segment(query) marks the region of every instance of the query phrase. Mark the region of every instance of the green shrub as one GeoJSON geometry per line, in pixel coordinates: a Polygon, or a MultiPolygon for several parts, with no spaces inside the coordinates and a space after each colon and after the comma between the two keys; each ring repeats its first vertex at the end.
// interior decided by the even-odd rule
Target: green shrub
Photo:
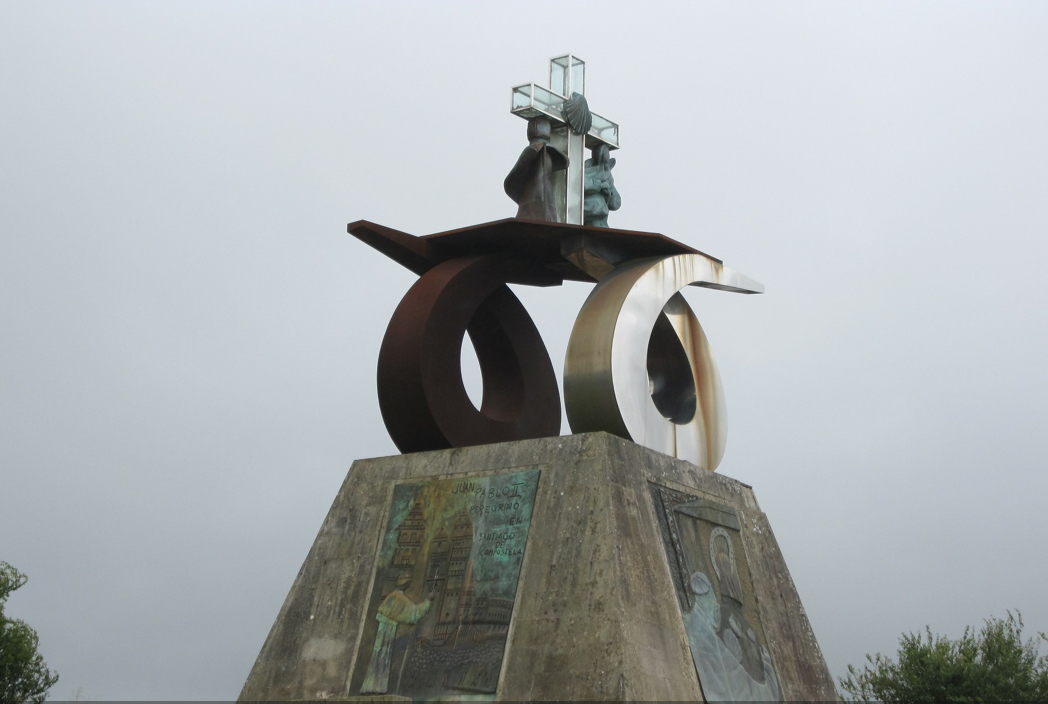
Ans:
{"type": "Polygon", "coordinates": [[[886,703],[1037,701],[1048,701],[1048,657],[1039,655],[1040,641],[1048,641],[1046,634],[1039,634],[1039,639],[1022,640],[1022,615],[1009,613],[1005,620],[990,618],[977,634],[969,627],[958,641],[933,635],[927,626],[924,634],[914,633],[902,635],[897,662],[881,655],[867,656],[867,664],[861,672],[849,665],[849,676],[840,680],[841,688],[856,701],[882,701],[886,703]]]}

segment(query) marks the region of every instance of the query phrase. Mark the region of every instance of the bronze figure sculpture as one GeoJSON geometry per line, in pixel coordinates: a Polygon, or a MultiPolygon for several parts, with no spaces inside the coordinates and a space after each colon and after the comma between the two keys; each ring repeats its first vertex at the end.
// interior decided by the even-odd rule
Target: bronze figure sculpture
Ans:
{"type": "Polygon", "coordinates": [[[527,132],[529,144],[523,151],[504,182],[505,193],[519,205],[516,217],[554,222],[558,220],[553,185],[553,175],[555,171],[564,170],[568,165],[567,157],[550,144],[551,126],[549,117],[539,116],[529,119],[527,132]]]}
{"type": "Polygon", "coordinates": [[[584,225],[609,228],[607,218],[610,211],[618,210],[621,205],[621,198],[615,186],[611,170],[617,161],[610,157],[610,152],[606,145],[601,144],[592,150],[592,158],[585,161],[584,210],[584,225]]]}

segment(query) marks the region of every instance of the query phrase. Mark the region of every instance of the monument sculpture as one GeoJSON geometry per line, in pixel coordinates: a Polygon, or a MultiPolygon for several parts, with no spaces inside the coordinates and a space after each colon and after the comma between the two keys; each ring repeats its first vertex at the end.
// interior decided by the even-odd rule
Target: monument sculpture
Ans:
{"type": "Polygon", "coordinates": [[[688,286],[744,294],[762,294],[764,286],[700,251],[660,234],[611,228],[607,218],[622,205],[612,174],[620,127],[588,108],[583,60],[570,54],[550,60],[550,88],[530,83],[512,88],[511,112],[527,121],[527,144],[503,184],[517,208],[516,217],[419,237],[363,220],[348,224],[349,233],[419,275],[392,315],[378,355],[378,399],[382,418],[401,456],[355,461],[248,678],[240,700],[290,699],[515,700],[573,699],[763,701],[835,699],[835,689],[771,530],[750,487],[714,473],[724,455],[727,433],[724,391],[709,341],[681,290],[688,286]],[[564,369],[564,406],[573,435],[561,437],[561,398],[552,362],[532,319],[507,284],[557,286],[567,279],[595,284],[571,331],[564,369]],[[460,371],[460,349],[468,333],[480,364],[484,392],[479,409],[467,396],[460,371]]]}

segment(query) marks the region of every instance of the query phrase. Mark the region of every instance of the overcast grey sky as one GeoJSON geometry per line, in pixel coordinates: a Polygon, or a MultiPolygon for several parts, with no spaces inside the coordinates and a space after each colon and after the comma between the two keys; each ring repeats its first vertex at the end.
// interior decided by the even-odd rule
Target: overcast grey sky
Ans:
{"type": "MultiPolygon", "coordinates": [[[[721,473],[752,484],[773,527],[834,675],[872,651],[894,652],[900,632],[928,626],[954,637],[986,617],[1019,608],[1030,630],[1047,630],[1048,344],[1048,4],[1032,2],[766,3],[268,3],[254,2],[0,3],[0,556],[31,576],[7,609],[39,630],[43,655],[62,676],[53,698],[235,698],[352,460],[396,453],[378,414],[373,371],[385,323],[415,276],[346,234],[346,222],[364,218],[420,235],[514,215],[500,184],[525,142],[525,123],[508,112],[511,85],[547,79],[549,57],[572,51],[586,60],[590,107],[623,126],[615,180],[624,201],[611,226],[660,232],[712,254],[767,286],[764,297],[688,291],[721,366],[731,426],[721,473]]],[[[573,319],[590,288],[570,283],[555,289],[516,289],[545,337],[558,374],[573,319]]]]}

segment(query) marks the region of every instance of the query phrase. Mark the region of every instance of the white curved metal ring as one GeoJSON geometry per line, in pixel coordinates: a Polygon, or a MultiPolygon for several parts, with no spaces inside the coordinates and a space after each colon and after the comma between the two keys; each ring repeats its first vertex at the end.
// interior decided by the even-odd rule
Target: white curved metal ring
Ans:
{"type": "Polygon", "coordinates": [[[573,433],[606,431],[713,471],[722,459],[726,440],[726,407],[718,371],[709,344],[697,319],[679,291],[689,285],[743,293],[763,293],[763,285],[699,253],[641,259],[621,264],[599,282],[581,309],[569,340],[564,377],[566,414],[573,433]]]}

